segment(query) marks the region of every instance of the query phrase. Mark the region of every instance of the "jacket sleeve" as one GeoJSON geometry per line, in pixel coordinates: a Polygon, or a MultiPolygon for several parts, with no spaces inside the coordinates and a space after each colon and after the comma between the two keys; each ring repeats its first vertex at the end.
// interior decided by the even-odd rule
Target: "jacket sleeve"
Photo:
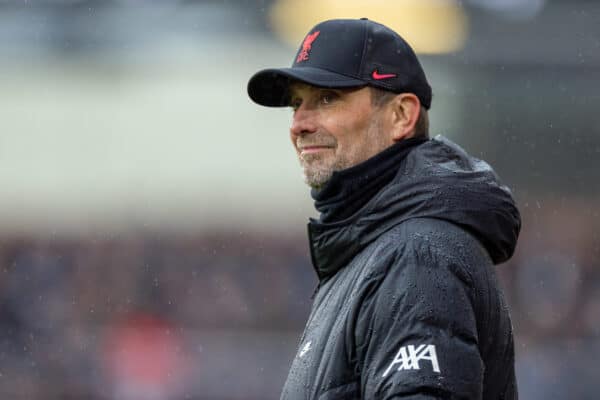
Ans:
{"type": "Polygon", "coordinates": [[[358,311],[354,333],[357,362],[360,375],[362,398],[388,400],[463,399],[478,400],[482,398],[483,364],[478,348],[477,324],[473,305],[476,299],[470,278],[460,261],[452,258],[447,250],[437,248],[430,243],[415,241],[389,260],[379,278],[374,278],[364,294],[358,311]]]}

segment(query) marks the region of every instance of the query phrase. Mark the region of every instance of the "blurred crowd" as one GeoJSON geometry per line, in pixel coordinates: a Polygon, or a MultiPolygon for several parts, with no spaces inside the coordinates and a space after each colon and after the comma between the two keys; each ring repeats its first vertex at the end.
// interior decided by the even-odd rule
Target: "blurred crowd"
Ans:
{"type": "Polygon", "coordinates": [[[517,345],[517,371],[520,397],[524,399],[597,399],[600,388],[598,365],[600,358],[600,210],[597,200],[590,198],[570,198],[560,195],[520,202],[524,225],[515,256],[498,270],[511,310],[517,345]]]}
{"type": "MultiPolygon", "coordinates": [[[[0,393],[2,398],[25,399],[75,398],[138,399],[203,398],[203,387],[194,389],[198,364],[213,364],[199,355],[205,342],[216,343],[214,337],[226,332],[247,332],[240,340],[272,331],[295,332],[302,328],[316,282],[306,258],[305,248],[299,243],[265,237],[253,240],[239,234],[216,237],[183,238],[118,237],[81,240],[4,240],[1,245],[2,269],[0,275],[0,393]]],[[[226,388],[228,382],[212,382],[226,388]]],[[[227,368],[235,369],[238,365],[232,363],[227,368]]]]}
{"type": "MultiPolygon", "coordinates": [[[[284,238],[271,235],[240,232],[182,237],[145,234],[75,239],[55,238],[3,238],[0,243],[0,396],[9,399],[276,399],[308,313],[316,278],[311,266],[305,238],[284,238]]],[[[535,202],[522,205],[525,223],[517,253],[511,261],[497,269],[510,306],[516,333],[519,383],[522,399],[593,399],[600,387],[596,365],[600,355],[600,319],[599,216],[588,203],[535,202]]]]}

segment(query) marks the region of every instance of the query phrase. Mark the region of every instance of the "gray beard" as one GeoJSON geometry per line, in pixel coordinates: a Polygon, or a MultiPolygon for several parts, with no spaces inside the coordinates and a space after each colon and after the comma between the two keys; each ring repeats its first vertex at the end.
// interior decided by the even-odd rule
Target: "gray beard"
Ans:
{"type": "Polygon", "coordinates": [[[303,173],[303,178],[305,183],[312,188],[319,189],[327,183],[330,179],[334,171],[328,170],[321,170],[311,171],[309,174],[305,169],[303,173]]]}
{"type": "Polygon", "coordinates": [[[369,140],[368,141],[371,145],[369,149],[362,149],[363,152],[346,153],[336,159],[332,165],[318,165],[318,160],[312,160],[309,154],[305,160],[301,156],[299,160],[303,170],[303,176],[305,183],[312,188],[319,189],[323,187],[331,178],[334,172],[344,170],[364,161],[382,151],[391,144],[387,143],[381,125],[381,120],[375,117],[372,121],[365,134],[369,140]],[[311,161],[317,161],[317,165],[312,165],[311,161]]]}
{"type": "Polygon", "coordinates": [[[319,189],[325,185],[331,178],[335,171],[340,171],[346,168],[350,167],[350,165],[346,165],[348,161],[344,160],[338,160],[334,165],[317,168],[311,167],[309,163],[301,159],[300,163],[303,169],[303,178],[305,183],[312,188],[319,189]]]}

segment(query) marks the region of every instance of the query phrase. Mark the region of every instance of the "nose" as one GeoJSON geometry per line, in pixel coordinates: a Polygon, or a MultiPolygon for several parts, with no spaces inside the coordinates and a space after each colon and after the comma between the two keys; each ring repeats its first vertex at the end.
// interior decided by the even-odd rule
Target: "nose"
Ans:
{"type": "Polygon", "coordinates": [[[294,113],[290,130],[291,136],[301,136],[317,132],[316,114],[315,116],[316,111],[308,108],[303,105],[301,105],[294,113]]]}

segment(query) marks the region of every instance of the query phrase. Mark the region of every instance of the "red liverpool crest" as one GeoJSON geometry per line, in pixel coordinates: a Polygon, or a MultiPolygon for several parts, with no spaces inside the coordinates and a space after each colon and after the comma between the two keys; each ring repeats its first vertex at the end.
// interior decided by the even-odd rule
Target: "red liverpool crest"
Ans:
{"type": "Polygon", "coordinates": [[[313,43],[319,35],[320,31],[315,31],[315,32],[308,34],[305,39],[302,45],[302,48],[300,52],[297,57],[296,62],[300,62],[308,60],[309,53],[311,49],[313,43]]]}

